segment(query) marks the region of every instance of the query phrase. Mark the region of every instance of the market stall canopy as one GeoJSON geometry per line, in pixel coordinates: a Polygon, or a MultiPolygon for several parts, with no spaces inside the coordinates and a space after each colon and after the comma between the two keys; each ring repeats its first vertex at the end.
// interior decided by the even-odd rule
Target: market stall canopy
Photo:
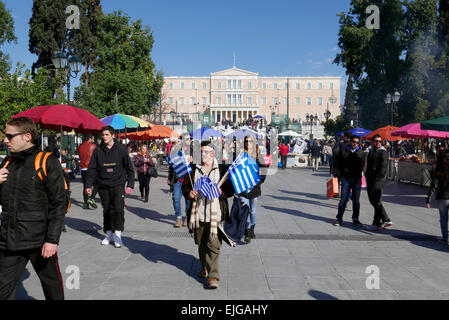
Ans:
{"type": "Polygon", "coordinates": [[[226,138],[244,139],[246,136],[250,135],[257,139],[259,138],[259,135],[255,132],[251,130],[245,129],[238,129],[227,135],[226,134],[226,138]]]}
{"type": "Polygon", "coordinates": [[[392,136],[400,136],[404,138],[418,139],[423,138],[439,138],[441,139],[445,138],[449,138],[449,132],[444,131],[424,130],[421,129],[421,124],[419,123],[412,123],[414,124],[409,124],[402,127],[393,132],[392,131],[392,136]]]}
{"type": "Polygon", "coordinates": [[[421,129],[424,130],[446,131],[449,131],[449,116],[444,116],[446,117],[442,117],[421,122],[421,129]]]}
{"type": "Polygon", "coordinates": [[[129,133],[120,133],[119,136],[121,139],[138,140],[153,140],[167,138],[179,138],[179,134],[168,127],[161,125],[152,125],[151,129],[129,133]]]}
{"type": "Polygon", "coordinates": [[[298,137],[302,137],[302,135],[297,133],[292,130],[288,130],[288,131],[283,132],[277,135],[280,136],[285,136],[298,137]]]}
{"type": "Polygon", "coordinates": [[[266,118],[260,115],[255,115],[257,116],[253,117],[253,119],[263,119],[266,118]]]}
{"type": "Polygon", "coordinates": [[[223,137],[223,134],[209,127],[203,127],[198,129],[197,129],[192,132],[190,132],[190,135],[193,140],[207,140],[211,137],[223,137]]]}
{"type": "Polygon", "coordinates": [[[101,120],[104,124],[112,127],[116,130],[126,129],[133,128],[147,128],[152,126],[152,124],[146,121],[134,116],[121,114],[116,114],[109,116],[101,119],[101,120]]]}
{"type": "Polygon", "coordinates": [[[338,136],[343,136],[345,132],[348,132],[354,135],[362,137],[372,132],[373,131],[369,130],[357,127],[358,128],[356,128],[349,130],[337,133],[338,136]]]}
{"type": "Polygon", "coordinates": [[[15,115],[11,118],[24,117],[29,117],[42,128],[57,131],[71,131],[73,130],[77,133],[91,133],[96,134],[101,131],[101,130],[104,125],[101,121],[88,111],[77,107],[60,104],[62,105],[41,106],[35,107],[15,115]]]}
{"type": "Polygon", "coordinates": [[[402,140],[405,138],[398,136],[391,136],[392,132],[396,131],[399,127],[390,126],[386,126],[375,130],[373,131],[367,135],[363,136],[364,139],[370,140],[377,134],[381,135],[382,140],[395,141],[402,140]]]}

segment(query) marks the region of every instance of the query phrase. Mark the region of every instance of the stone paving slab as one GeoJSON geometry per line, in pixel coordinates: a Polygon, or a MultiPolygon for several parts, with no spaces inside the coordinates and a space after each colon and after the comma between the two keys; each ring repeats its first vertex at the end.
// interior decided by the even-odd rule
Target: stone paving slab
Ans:
{"type": "MultiPolygon", "coordinates": [[[[152,179],[149,204],[139,200],[137,186],[132,195],[126,199],[125,224],[122,248],[99,245],[103,238],[101,205],[95,210],[81,209],[82,185],[79,178],[71,183],[73,206],[66,219],[67,232],[63,232],[58,250],[65,286],[66,299],[159,300],[271,300],[296,299],[300,300],[371,299],[449,299],[449,247],[436,241],[440,235],[438,211],[433,203],[431,210],[424,208],[427,189],[415,185],[387,182],[384,192],[384,205],[394,224],[389,231],[371,232],[351,226],[352,209],[349,201],[344,217],[346,223],[341,227],[333,227],[339,199],[326,199],[324,191],[329,169],[320,167],[320,172],[312,173],[310,168],[286,169],[268,177],[262,188],[263,194],[258,203],[256,230],[257,237],[248,244],[240,243],[235,249],[223,244],[220,260],[220,288],[216,290],[205,289],[203,280],[196,277],[200,267],[197,248],[186,228],[174,229],[175,218],[166,180],[166,170],[162,169],[158,178],[152,179]],[[366,288],[367,266],[378,266],[380,273],[380,289],[366,288]],[[70,266],[77,266],[80,271],[80,289],[67,287],[72,274],[65,271],[70,266]]],[[[22,299],[44,299],[39,280],[29,263],[20,283],[17,298],[22,299]]],[[[363,189],[361,199],[360,221],[369,224],[373,219],[373,210],[363,189]]]]}

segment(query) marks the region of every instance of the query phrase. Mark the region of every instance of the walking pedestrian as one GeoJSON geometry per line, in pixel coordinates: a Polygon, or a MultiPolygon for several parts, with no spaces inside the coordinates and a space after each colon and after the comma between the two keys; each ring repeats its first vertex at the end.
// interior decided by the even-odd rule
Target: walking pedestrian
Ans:
{"type": "MultiPolygon", "coordinates": [[[[84,142],[78,148],[78,152],[80,159],[81,174],[83,185],[83,191],[87,188],[86,184],[87,172],[90,160],[94,151],[97,146],[95,143],[95,137],[89,133],[84,135],[84,142]]],[[[93,191],[91,196],[88,196],[87,193],[83,192],[84,203],[83,204],[83,209],[96,209],[97,207],[95,200],[94,200],[98,190],[96,180],[93,183],[93,191]]]]}
{"type": "Polygon", "coordinates": [[[134,187],[134,169],[126,147],[118,142],[115,138],[114,129],[110,126],[106,126],[102,128],[102,143],[94,151],[89,165],[87,174],[86,191],[88,195],[92,195],[92,184],[96,179],[98,182],[98,192],[102,201],[103,207],[103,230],[107,234],[101,245],[107,245],[114,240],[114,246],[118,248],[122,246],[121,234],[124,230],[124,204],[125,192],[129,195],[134,187]],[[127,188],[124,187],[127,182],[127,188]]]}
{"type": "Polygon", "coordinates": [[[323,148],[323,151],[325,163],[328,166],[330,166],[332,158],[332,149],[328,142],[327,142],[323,148]]]}
{"type": "Polygon", "coordinates": [[[444,243],[448,243],[448,221],[449,199],[449,150],[444,150],[439,153],[436,166],[434,170],[431,184],[429,190],[426,202],[426,208],[430,208],[430,202],[432,197],[436,194],[436,198],[439,211],[440,219],[440,225],[442,237],[440,241],[444,243]]]}
{"type": "Polygon", "coordinates": [[[251,135],[247,135],[244,140],[244,150],[256,162],[259,167],[259,174],[262,178],[260,182],[255,186],[251,190],[249,193],[243,192],[238,195],[241,201],[242,202],[249,207],[248,225],[245,236],[244,240],[246,243],[250,243],[251,239],[255,239],[256,237],[254,230],[255,230],[256,219],[257,203],[261,195],[261,184],[265,181],[266,175],[265,169],[262,174],[262,168],[266,166],[262,155],[257,144],[256,139],[251,135]]]}
{"type": "Polygon", "coordinates": [[[192,165],[192,171],[191,175],[187,175],[182,185],[183,196],[192,201],[188,214],[189,230],[193,231],[195,242],[198,246],[199,253],[202,269],[198,275],[200,278],[207,278],[207,287],[210,289],[216,289],[219,285],[219,258],[222,241],[218,234],[218,226],[229,214],[229,210],[227,198],[234,196],[234,189],[230,179],[227,179],[219,189],[220,198],[211,200],[203,196],[202,193],[193,190],[192,185],[204,175],[208,177],[213,182],[218,184],[221,179],[227,172],[228,165],[219,164],[215,156],[215,152],[210,141],[203,141],[201,144],[201,165],[192,165]]]}
{"type": "Polygon", "coordinates": [[[318,140],[315,140],[313,143],[312,147],[310,149],[311,158],[312,162],[312,166],[313,172],[317,172],[318,171],[318,167],[321,154],[321,148],[320,144],[318,140]]]}
{"type": "Polygon", "coordinates": [[[149,153],[147,145],[143,144],[140,148],[140,152],[135,156],[134,160],[134,164],[137,169],[139,185],[139,189],[142,200],[147,203],[149,199],[151,176],[147,174],[148,167],[154,167],[154,163],[150,154],[149,153]]]}
{"type": "Polygon", "coordinates": [[[388,154],[386,149],[382,145],[382,139],[380,135],[375,135],[372,139],[372,146],[368,154],[367,159],[366,173],[365,174],[367,185],[367,192],[369,200],[375,211],[372,225],[367,229],[374,230],[379,230],[393,225],[382,204],[382,198],[383,188],[386,180],[388,164],[388,154]]]}
{"type": "MultiPolygon", "coordinates": [[[[182,215],[181,201],[183,197],[182,190],[182,185],[184,181],[184,178],[179,178],[174,169],[172,165],[169,165],[169,169],[168,178],[167,182],[170,187],[172,193],[172,197],[173,207],[175,211],[176,220],[174,228],[179,228],[182,226],[187,227],[187,212],[190,206],[190,200],[186,197],[184,197],[185,205],[185,211],[184,220],[182,215]]],[[[189,163],[192,163],[193,159],[190,155],[190,146],[191,146],[189,134],[185,134],[182,139],[184,143],[181,145],[174,141],[171,151],[173,155],[178,153],[182,149],[187,157],[189,163]]]]}
{"type": "Polygon", "coordinates": [[[343,223],[343,215],[349,198],[351,197],[353,205],[353,211],[352,218],[354,226],[362,226],[361,222],[359,221],[360,207],[361,182],[362,172],[364,168],[365,158],[363,149],[360,146],[360,138],[357,136],[351,136],[349,145],[339,152],[337,156],[339,157],[337,161],[339,167],[338,168],[339,176],[341,180],[341,198],[338,207],[338,211],[336,219],[335,226],[341,226],[343,223]],[[352,189],[352,196],[350,196],[350,192],[352,189]]]}
{"type": "Polygon", "coordinates": [[[61,236],[64,219],[67,209],[64,173],[58,158],[51,154],[46,160],[45,177],[42,181],[37,177],[35,163],[40,151],[36,143],[37,129],[31,118],[21,117],[7,121],[4,142],[11,152],[11,157],[4,160],[0,170],[0,204],[2,208],[2,219],[0,229],[0,300],[15,299],[18,283],[29,260],[40,279],[46,300],[64,300],[64,289],[58,261],[57,247],[61,236]]]}

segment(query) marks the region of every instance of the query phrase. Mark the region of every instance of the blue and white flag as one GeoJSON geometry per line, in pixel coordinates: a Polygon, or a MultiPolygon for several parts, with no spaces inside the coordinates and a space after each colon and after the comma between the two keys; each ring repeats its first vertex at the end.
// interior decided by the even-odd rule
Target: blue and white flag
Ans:
{"type": "Polygon", "coordinates": [[[210,200],[216,199],[220,197],[220,193],[217,184],[211,181],[210,178],[206,177],[207,176],[203,176],[195,182],[194,186],[194,190],[199,191],[201,192],[203,196],[208,198],[210,200]]]}
{"type": "Polygon", "coordinates": [[[192,172],[192,170],[183,150],[180,150],[177,154],[168,157],[168,161],[169,163],[174,169],[179,178],[183,178],[186,175],[192,172]]]}
{"type": "Polygon", "coordinates": [[[236,195],[246,191],[248,193],[255,186],[260,182],[262,178],[258,173],[259,172],[259,168],[255,160],[251,157],[245,152],[241,152],[234,162],[229,168],[228,170],[230,178],[235,190],[236,195]]]}

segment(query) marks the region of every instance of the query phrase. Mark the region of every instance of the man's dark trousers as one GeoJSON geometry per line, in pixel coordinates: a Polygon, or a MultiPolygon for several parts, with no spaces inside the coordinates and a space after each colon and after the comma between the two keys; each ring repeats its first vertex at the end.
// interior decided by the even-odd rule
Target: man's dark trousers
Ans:
{"type": "Polygon", "coordinates": [[[112,231],[113,233],[116,231],[124,231],[124,209],[125,187],[124,185],[120,185],[115,187],[104,188],[100,187],[98,192],[102,201],[103,207],[104,227],[104,231],[112,231]]]}
{"type": "MultiPolygon", "coordinates": [[[[86,204],[88,199],[90,198],[95,199],[96,193],[97,195],[97,185],[98,184],[94,183],[92,192],[91,196],[88,196],[86,192],[83,192],[84,203],[86,204]]],[[[81,174],[83,185],[83,190],[86,190],[87,186],[86,185],[87,175],[87,171],[82,169],[81,174]]]]}
{"type": "Polygon", "coordinates": [[[286,169],[287,161],[287,155],[281,155],[281,159],[282,169],[286,169]]]}
{"type": "Polygon", "coordinates": [[[351,188],[352,190],[353,213],[352,218],[354,220],[359,220],[360,206],[361,183],[361,179],[353,179],[341,178],[341,197],[338,208],[337,220],[342,220],[346,205],[349,200],[350,192],[351,188]]]}
{"type": "Polygon", "coordinates": [[[367,193],[371,204],[374,208],[375,213],[374,216],[373,225],[380,226],[382,222],[391,221],[387,214],[382,204],[382,199],[383,187],[385,182],[381,181],[369,180],[367,178],[367,193]]]}
{"type": "Polygon", "coordinates": [[[11,300],[15,299],[18,284],[28,262],[30,260],[40,280],[42,285],[45,297],[48,300],[64,300],[64,293],[63,282],[58,263],[57,253],[51,257],[46,259],[41,256],[42,248],[35,248],[37,249],[32,249],[16,251],[0,250],[0,274],[2,275],[0,279],[0,300],[11,300]]]}

